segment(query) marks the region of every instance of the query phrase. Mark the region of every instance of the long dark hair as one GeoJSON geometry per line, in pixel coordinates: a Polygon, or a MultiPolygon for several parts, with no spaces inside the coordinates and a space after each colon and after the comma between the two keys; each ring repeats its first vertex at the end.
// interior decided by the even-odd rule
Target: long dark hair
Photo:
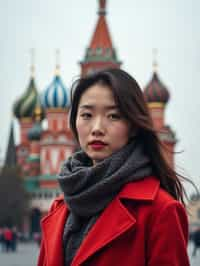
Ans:
{"type": "Polygon", "coordinates": [[[185,177],[176,173],[172,167],[168,163],[164,157],[162,151],[164,148],[158,137],[158,135],[154,128],[147,104],[144,98],[143,93],[135,79],[126,72],[120,69],[106,69],[97,72],[91,75],[89,75],[80,79],[73,84],[71,92],[71,107],[69,121],[71,129],[77,141],[78,137],[76,126],[76,120],[79,102],[82,95],[89,87],[98,83],[108,86],[112,91],[116,102],[123,117],[127,119],[133,127],[138,129],[137,136],[143,144],[145,152],[149,157],[151,161],[154,173],[160,181],[162,189],[163,188],[176,199],[180,201],[184,204],[184,195],[186,195],[185,190],[181,182],[181,179],[191,181],[185,177]]]}

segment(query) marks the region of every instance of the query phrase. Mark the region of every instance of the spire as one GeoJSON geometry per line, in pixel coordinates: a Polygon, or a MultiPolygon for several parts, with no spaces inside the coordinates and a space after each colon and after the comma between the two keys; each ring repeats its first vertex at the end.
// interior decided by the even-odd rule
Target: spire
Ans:
{"type": "Polygon", "coordinates": [[[116,50],[113,45],[108,25],[106,19],[106,0],[98,0],[99,5],[98,10],[98,18],[97,23],[90,42],[88,47],[86,51],[84,59],[80,62],[81,66],[81,75],[83,76],[87,74],[91,73],[100,69],[111,67],[116,68],[120,68],[120,66],[122,62],[118,60],[118,58],[116,50]]]}
{"type": "Polygon", "coordinates": [[[31,48],[30,51],[31,65],[30,66],[31,78],[33,79],[35,76],[35,49],[33,48],[31,48]]]}
{"type": "Polygon", "coordinates": [[[58,49],[56,49],[56,64],[55,75],[58,76],[60,75],[60,50],[58,49]]]}
{"type": "Polygon", "coordinates": [[[100,15],[104,15],[102,16],[106,15],[106,0],[99,0],[99,7],[98,14],[100,15]]]}
{"type": "Polygon", "coordinates": [[[158,53],[158,52],[157,48],[154,48],[153,51],[153,72],[156,73],[158,69],[157,57],[158,53]]]}
{"type": "Polygon", "coordinates": [[[99,0],[99,8],[98,12],[99,16],[95,30],[90,43],[89,48],[92,49],[108,49],[108,48],[112,49],[113,47],[111,38],[110,34],[106,20],[106,11],[105,9],[106,5],[106,1],[104,0],[99,0]]]}
{"type": "Polygon", "coordinates": [[[8,143],[7,149],[6,156],[4,164],[6,166],[11,166],[9,167],[16,166],[17,162],[16,151],[14,137],[14,130],[13,121],[11,122],[10,133],[8,143]]]}

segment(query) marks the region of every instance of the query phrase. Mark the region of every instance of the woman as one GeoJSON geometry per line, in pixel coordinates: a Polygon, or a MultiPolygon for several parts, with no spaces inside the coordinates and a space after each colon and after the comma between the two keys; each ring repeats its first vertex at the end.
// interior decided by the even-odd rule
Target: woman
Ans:
{"type": "Polygon", "coordinates": [[[42,224],[43,237],[39,259],[38,266],[76,266],[80,265],[95,266],[130,266],[188,266],[189,262],[187,253],[188,223],[183,200],[184,190],[180,181],[180,177],[170,168],[162,155],[159,140],[153,128],[152,122],[142,92],[137,83],[128,73],[118,69],[106,69],[81,79],[73,86],[71,100],[70,127],[81,149],[65,162],[58,178],[58,180],[64,195],[55,200],[48,215],[43,219],[42,224]]]}

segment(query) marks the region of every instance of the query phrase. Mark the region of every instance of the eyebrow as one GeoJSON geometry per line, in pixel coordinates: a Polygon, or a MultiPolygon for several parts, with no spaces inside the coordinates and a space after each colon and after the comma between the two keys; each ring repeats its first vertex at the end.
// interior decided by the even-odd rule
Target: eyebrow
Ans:
{"type": "MultiPolygon", "coordinates": [[[[96,107],[93,105],[85,104],[83,105],[82,105],[78,108],[83,109],[93,109],[96,107]]],[[[118,109],[120,108],[116,105],[109,105],[105,106],[105,109],[110,110],[114,109],[118,109]]]]}

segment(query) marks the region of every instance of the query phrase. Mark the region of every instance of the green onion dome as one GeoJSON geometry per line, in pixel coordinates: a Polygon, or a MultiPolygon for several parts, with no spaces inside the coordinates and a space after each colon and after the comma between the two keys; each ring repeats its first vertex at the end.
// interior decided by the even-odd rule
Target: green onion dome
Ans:
{"type": "Polygon", "coordinates": [[[146,87],[145,86],[144,92],[144,96],[148,103],[161,103],[166,104],[168,101],[170,96],[169,93],[168,89],[166,88],[160,80],[157,73],[155,72],[154,71],[152,78],[146,87]]]}
{"type": "Polygon", "coordinates": [[[34,114],[34,110],[36,106],[37,102],[38,94],[35,84],[34,78],[32,77],[31,77],[29,85],[26,90],[24,94],[14,103],[13,110],[14,114],[18,119],[25,118],[32,118],[33,114],[34,114]]]}

